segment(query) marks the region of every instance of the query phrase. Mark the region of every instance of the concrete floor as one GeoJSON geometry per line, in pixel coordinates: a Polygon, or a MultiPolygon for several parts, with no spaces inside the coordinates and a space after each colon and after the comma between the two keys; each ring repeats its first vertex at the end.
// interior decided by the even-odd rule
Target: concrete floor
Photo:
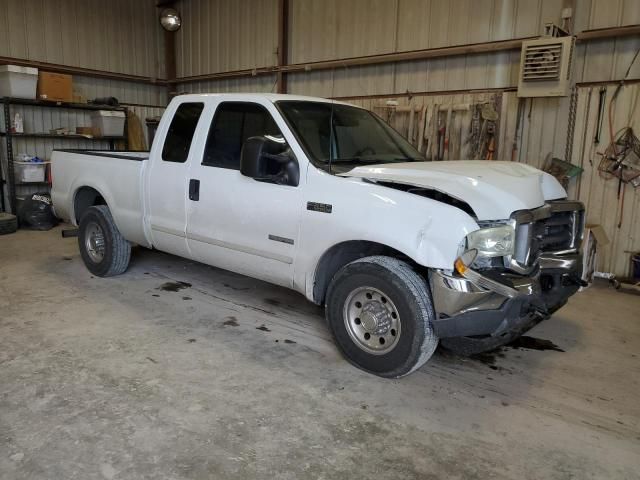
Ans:
{"type": "Polygon", "coordinates": [[[0,238],[0,479],[247,479],[251,478],[316,479],[473,479],[502,478],[569,479],[640,478],[640,297],[601,287],[576,295],[562,311],[530,332],[531,337],[551,342],[564,351],[511,348],[472,361],[439,352],[419,372],[400,380],[385,380],[360,372],[343,360],[332,343],[320,310],[295,293],[254,280],[156,252],[136,250],[128,273],[111,279],[93,278],[80,261],[75,239],[62,239],[58,229],[48,232],[23,231],[0,238]],[[172,282],[186,282],[182,289],[164,290],[172,282]]]}

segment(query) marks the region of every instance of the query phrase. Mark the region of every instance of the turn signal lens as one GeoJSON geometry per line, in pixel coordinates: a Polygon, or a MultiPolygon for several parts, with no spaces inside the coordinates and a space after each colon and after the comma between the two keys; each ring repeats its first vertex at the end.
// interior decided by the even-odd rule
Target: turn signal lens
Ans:
{"type": "Polygon", "coordinates": [[[465,272],[469,269],[469,266],[474,262],[479,252],[475,249],[470,249],[472,250],[468,250],[455,260],[454,265],[455,269],[460,275],[464,276],[465,272]]]}
{"type": "Polygon", "coordinates": [[[462,261],[459,257],[458,259],[456,259],[454,263],[455,269],[460,275],[464,275],[464,273],[467,269],[467,267],[462,261]]]}

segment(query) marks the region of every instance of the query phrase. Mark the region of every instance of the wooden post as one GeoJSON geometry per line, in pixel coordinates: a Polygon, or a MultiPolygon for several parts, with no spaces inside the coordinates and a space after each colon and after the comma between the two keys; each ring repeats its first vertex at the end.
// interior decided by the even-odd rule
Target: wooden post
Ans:
{"type": "MultiPolygon", "coordinates": [[[[177,85],[176,80],[177,75],[176,64],[176,53],[175,38],[176,32],[171,32],[163,29],[164,47],[165,76],[167,80],[167,93],[169,102],[177,93],[176,89],[177,85]]],[[[175,0],[156,0],[156,7],[159,14],[165,8],[175,8],[175,0]]]]}
{"type": "MultiPolygon", "coordinates": [[[[278,0],[278,34],[277,57],[277,67],[288,65],[288,46],[289,0],[278,0]]],[[[287,73],[278,70],[277,75],[277,93],[287,93],[287,73]]]]}
{"type": "Polygon", "coordinates": [[[167,89],[168,101],[177,94],[176,87],[177,87],[176,78],[177,73],[176,68],[175,32],[165,31],[164,32],[164,47],[165,69],[165,73],[167,80],[167,89]]]}

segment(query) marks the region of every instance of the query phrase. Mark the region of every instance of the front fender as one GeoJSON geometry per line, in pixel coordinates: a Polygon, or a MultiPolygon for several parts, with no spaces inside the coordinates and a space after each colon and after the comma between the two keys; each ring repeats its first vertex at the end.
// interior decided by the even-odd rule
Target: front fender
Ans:
{"type": "Polygon", "coordinates": [[[456,207],[427,198],[353,178],[336,177],[316,170],[309,182],[307,201],[331,205],[331,213],[306,209],[302,216],[300,238],[294,283],[297,289],[304,291],[308,298],[312,298],[314,276],[318,263],[326,251],[336,244],[351,241],[366,241],[384,245],[400,252],[420,265],[431,268],[451,269],[458,254],[459,245],[468,233],[478,229],[478,225],[470,215],[456,207]]]}

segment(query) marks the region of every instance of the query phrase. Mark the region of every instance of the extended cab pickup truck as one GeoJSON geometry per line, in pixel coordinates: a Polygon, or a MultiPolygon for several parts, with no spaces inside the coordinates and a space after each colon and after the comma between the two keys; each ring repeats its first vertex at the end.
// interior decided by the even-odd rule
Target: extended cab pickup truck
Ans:
{"type": "Polygon", "coordinates": [[[430,358],[439,341],[447,348],[467,355],[492,349],[511,341],[562,306],[579,289],[581,273],[580,247],[584,218],[583,204],[566,200],[566,192],[552,176],[522,163],[492,161],[426,162],[419,152],[372,112],[348,104],[316,98],[265,94],[201,94],[174,97],[163,116],[150,152],[56,151],[52,155],[53,201],[57,214],[78,226],[79,247],[86,267],[97,276],[121,275],[128,267],[132,244],[153,248],[294,289],[324,308],[335,341],[348,360],[364,370],[387,378],[410,374],[430,358]]]}

